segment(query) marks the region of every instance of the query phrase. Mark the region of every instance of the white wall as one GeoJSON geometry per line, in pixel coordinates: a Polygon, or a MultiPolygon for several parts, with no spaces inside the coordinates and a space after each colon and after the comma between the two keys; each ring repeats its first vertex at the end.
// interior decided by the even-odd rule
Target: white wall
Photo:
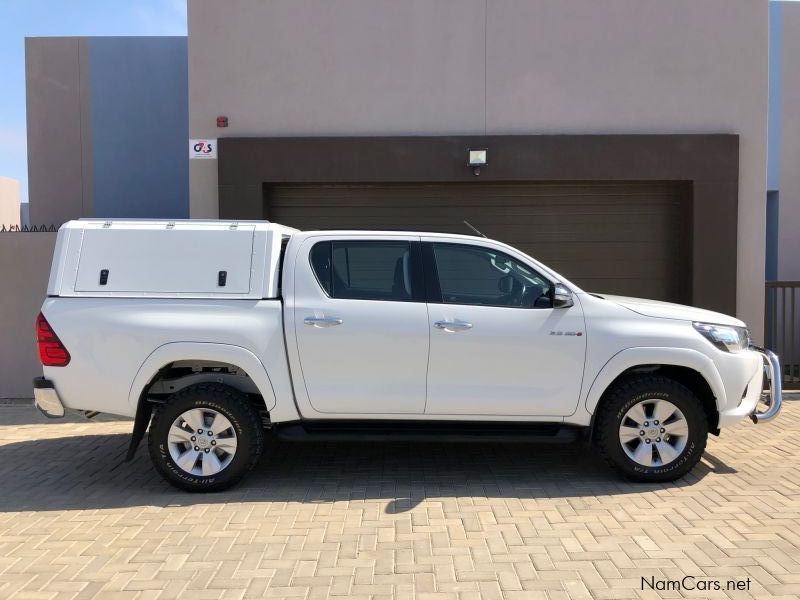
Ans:
{"type": "MultiPolygon", "coordinates": [[[[189,4],[190,137],[255,136],[521,133],[735,133],[740,135],[738,313],[757,332],[763,331],[763,297],[765,225],[768,25],[767,0],[410,0],[341,0],[333,4],[325,0],[237,0],[221,3],[214,0],[195,0],[189,4]],[[216,115],[229,116],[229,129],[215,128],[216,115]]],[[[217,215],[216,162],[190,160],[190,208],[192,217],[213,217],[217,215]]]]}
{"type": "Polygon", "coordinates": [[[20,185],[18,180],[5,177],[0,177],[0,230],[4,225],[7,229],[21,224],[20,201],[20,185]]]}

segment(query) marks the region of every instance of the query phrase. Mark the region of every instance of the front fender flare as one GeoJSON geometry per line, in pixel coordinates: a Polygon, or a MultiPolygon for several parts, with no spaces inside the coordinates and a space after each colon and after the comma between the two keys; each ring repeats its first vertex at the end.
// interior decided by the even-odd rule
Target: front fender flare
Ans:
{"type": "Polygon", "coordinates": [[[276,395],[264,365],[255,354],[243,347],[225,344],[198,342],[171,342],[158,347],[148,356],[140,367],[132,383],[129,393],[128,401],[135,414],[137,410],[141,395],[146,386],[166,364],[181,360],[200,360],[221,362],[235,365],[245,370],[262,395],[267,409],[272,410],[276,404],[276,395]]]}
{"type": "Polygon", "coordinates": [[[704,377],[716,399],[717,410],[724,406],[726,400],[725,391],[722,380],[718,371],[712,360],[700,352],[686,348],[648,347],[633,347],[620,351],[615,355],[603,366],[594,379],[589,389],[585,402],[586,411],[593,415],[602,396],[612,382],[623,372],[633,367],[656,364],[677,366],[690,368],[698,372],[704,377]]]}

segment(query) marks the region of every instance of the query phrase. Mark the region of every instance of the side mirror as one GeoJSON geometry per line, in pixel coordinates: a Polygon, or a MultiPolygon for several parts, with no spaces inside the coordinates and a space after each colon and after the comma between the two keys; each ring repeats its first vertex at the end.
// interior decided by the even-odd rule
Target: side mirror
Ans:
{"type": "Polygon", "coordinates": [[[560,283],[554,283],[550,290],[550,295],[552,308],[567,308],[573,306],[574,302],[570,290],[568,289],[560,283]]]}

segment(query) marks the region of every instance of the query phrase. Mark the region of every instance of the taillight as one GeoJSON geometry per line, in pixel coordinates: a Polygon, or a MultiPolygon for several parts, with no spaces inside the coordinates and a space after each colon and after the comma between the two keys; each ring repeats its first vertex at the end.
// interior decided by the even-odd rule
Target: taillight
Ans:
{"type": "Polygon", "coordinates": [[[66,366],[70,361],[70,354],[53,330],[41,312],[37,316],[36,322],[37,342],[39,357],[42,365],[47,366],[59,367],[66,366]]]}

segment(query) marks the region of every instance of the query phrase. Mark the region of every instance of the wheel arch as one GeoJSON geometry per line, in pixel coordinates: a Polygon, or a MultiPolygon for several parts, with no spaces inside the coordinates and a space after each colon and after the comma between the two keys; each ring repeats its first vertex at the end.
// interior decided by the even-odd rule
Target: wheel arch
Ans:
{"type": "Polygon", "coordinates": [[[592,416],[591,422],[593,430],[596,415],[608,391],[619,382],[632,375],[647,372],[657,373],[674,380],[691,390],[700,400],[708,418],[709,427],[712,432],[717,433],[720,407],[725,405],[725,391],[720,375],[712,361],[702,353],[689,349],[657,348],[629,348],[612,357],[601,370],[593,381],[586,398],[586,409],[592,416]]]}
{"type": "MultiPolygon", "coordinates": [[[[163,377],[175,363],[189,363],[193,362],[228,365],[241,369],[252,383],[263,400],[263,406],[267,413],[274,408],[277,402],[273,386],[263,364],[255,354],[245,348],[233,345],[212,343],[175,342],[165,344],[155,349],[140,366],[129,390],[128,402],[135,414],[132,436],[126,459],[131,460],[149,425],[153,404],[147,400],[151,387],[163,377]]],[[[229,380],[224,383],[236,389],[240,389],[229,380]]],[[[181,389],[195,382],[190,381],[174,391],[181,389]]]]}

